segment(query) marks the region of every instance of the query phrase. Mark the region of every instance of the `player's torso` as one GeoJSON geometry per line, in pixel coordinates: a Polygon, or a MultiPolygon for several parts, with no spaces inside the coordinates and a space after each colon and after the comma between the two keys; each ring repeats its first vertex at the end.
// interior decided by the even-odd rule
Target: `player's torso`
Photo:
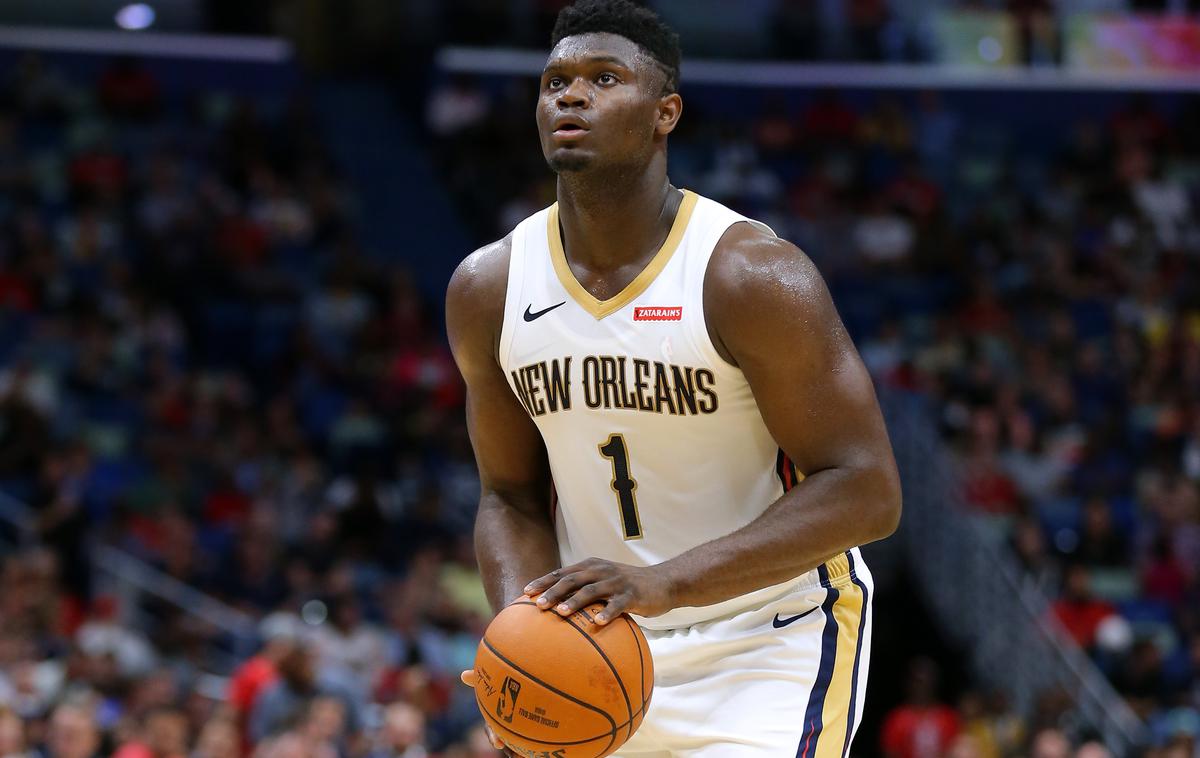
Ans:
{"type": "MultiPolygon", "coordinates": [[[[781,495],[788,475],[777,444],[766,429],[743,373],[720,357],[709,338],[703,310],[703,280],[712,249],[728,227],[744,219],[718,204],[688,192],[666,243],[649,265],[627,288],[610,300],[598,301],[579,285],[566,262],[559,236],[556,207],[537,213],[515,229],[499,357],[511,387],[540,430],[547,449],[557,497],[555,519],[563,564],[594,556],[637,565],[655,564],[746,525],[781,495]]],[[[717,606],[678,609],[644,623],[657,628],[684,626],[738,609],[753,597],[717,606]]]]}

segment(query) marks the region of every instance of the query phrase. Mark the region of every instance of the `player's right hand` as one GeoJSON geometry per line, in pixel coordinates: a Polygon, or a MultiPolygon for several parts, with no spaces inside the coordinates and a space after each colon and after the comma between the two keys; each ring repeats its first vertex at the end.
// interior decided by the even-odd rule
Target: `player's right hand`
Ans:
{"type": "MultiPolygon", "coordinates": [[[[501,751],[506,756],[511,756],[513,755],[506,747],[503,741],[497,737],[486,721],[483,726],[492,744],[496,749],[501,751]]],[[[474,690],[477,675],[473,669],[469,669],[462,672],[460,676],[461,681],[466,685],[474,690]]]]}

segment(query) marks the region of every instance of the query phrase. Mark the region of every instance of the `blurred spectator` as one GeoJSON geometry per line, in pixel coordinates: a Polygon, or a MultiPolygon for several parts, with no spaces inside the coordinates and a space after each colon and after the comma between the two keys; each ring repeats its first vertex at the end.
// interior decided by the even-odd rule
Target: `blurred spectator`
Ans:
{"type": "Polygon", "coordinates": [[[884,47],[883,32],[890,15],[887,0],[849,0],[844,6],[852,43],[852,54],[855,60],[878,61],[884,59],[884,47]]]}
{"type": "Polygon", "coordinates": [[[101,747],[101,734],[95,719],[95,713],[89,705],[68,703],[56,707],[50,717],[46,735],[45,752],[47,758],[99,758],[101,747]]]}
{"type": "Polygon", "coordinates": [[[444,84],[434,89],[430,96],[427,111],[427,125],[431,133],[438,138],[446,139],[455,138],[481,124],[488,115],[489,103],[486,95],[470,77],[462,75],[454,75],[444,84]]]}
{"type": "Polygon", "coordinates": [[[1029,749],[1029,758],[1071,758],[1071,744],[1067,737],[1058,729],[1043,729],[1033,735],[1029,749]]]}
{"type": "Polygon", "coordinates": [[[255,752],[255,758],[339,758],[335,747],[327,743],[313,742],[307,739],[300,733],[289,731],[263,741],[255,752]]]}
{"type": "Polygon", "coordinates": [[[958,708],[961,726],[961,731],[947,752],[952,755],[973,756],[979,758],[1001,758],[1000,736],[995,733],[995,726],[987,713],[985,700],[979,693],[969,691],[960,698],[958,708]]]}
{"type": "Polygon", "coordinates": [[[368,688],[373,688],[385,664],[385,641],[381,632],[362,618],[362,609],[352,596],[346,596],[328,601],[330,622],[319,627],[315,634],[314,644],[322,662],[328,665],[346,668],[368,688]]]}
{"type": "Polygon", "coordinates": [[[111,114],[118,117],[144,119],[153,115],[159,104],[159,85],[147,66],[132,57],[121,57],[114,60],[101,76],[98,87],[99,99],[104,108],[111,114]]]}
{"type": "MultiPolygon", "coordinates": [[[[319,665],[315,650],[306,642],[290,647],[277,664],[279,678],[261,693],[250,716],[249,729],[251,739],[256,742],[298,727],[316,712],[337,722],[336,733],[321,735],[330,740],[343,737],[348,733],[357,733],[360,727],[362,706],[360,696],[341,674],[329,667],[318,670],[319,665]],[[335,720],[330,714],[333,703],[342,709],[335,720]]],[[[318,729],[328,726],[328,721],[318,725],[318,729]]]]}
{"type": "Polygon", "coordinates": [[[0,707],[0,758],[33,758],[34,753],[28,749],[25,736],[25,726],[23,721],[17,713],[6,708],[0,707]]]}
{"type": "Polygon", "coordinates": [[[1113,526],[1111,506],[1104,498],[1094,497],[1086,502],[1083,509],[1083,523],[1078,545],[1074,553],[1076,559],[1090,567],[1118,567],[1128,564],[1128,554],[1126,540],[1113,526]]]}
{"type": "Polygon", "coordinates": [[[1101,742],[1092,740],[1084,743],[1077,748],[1074,754],[1074,758],[1114,758],[1112,752],[1101,742]]]}
{"type": "Polygon", "coordinates": [[[407,703],[398,702],[385,707],[383,718],[383,724],[379,740],[381,744],[371,753],[370,758],[426,758],[429,754],[425,744],[425,716],[419,709],[407,703]]]}
{"type": "Polygon", "coordinates": [[[158,706],[148,711],[142,716],[140,726],[134,738],[117,749],[113,754],[113,758],[187,758],[189,741],[187,718],[183,713],[170,707],[158,706]]]}
{"type": "Polygon", "coordinates": [[[202,727],[196,740],[196,747],[191,754],[191,758],[237,758],[247,754],[240,746],[241,739],[237,725],[233,720],[218,716],[211,719],[202,727]]]}
{"type": "Polygon", "coordinates": [[[905,216],[888,208],[883,198],[876,198],[855,225],[854,240],[860,254],[867,264],[883,268],[897,268],[905,264],[909,258],[916,240],[916,235],[912,224],[905,216]]]}
{"type": "Polygon", "coordinates": [[[1008,515],[1017,512],[1018,494],[1015,485],[1003,470],[999,456],[1000,430],[996,414],[991,409],[978,409],[972,415],[970,445],[964,461],[966,471],[965,494],[969,503],[982,511],[999,515],[1008,515]]]}
{"type": "Polygon", "coordinates": [[[92,657],[111,657],[120,675],[130,678],[148,674],[157,662],[154,649],[144,637],[115,618],[117,607],[110,597],[99,601],[90,620],[83,624],[76,634],[76,641],[81,652],[92,657]]]}
{"type": "Polygon", "coordinates": [[[1022,496],[1038,504],[1045,503],[1057,493],[1069,469],[1062,461],[1046,454],[1044,439],[1029,412],[1022,411],[1007,418],[1007,445],[1000,457],[1000,463],[1006,475],[1010,477],[1022,496]]]}
{"type": "Polygon", "coordinates": [[[1122,667],[1115,674],[1114,683],[1119,691],[1124,695],[1132,708],[1144,718],[1150,716],[1156,700],[1164,690],[1165,678],[1163,655],[1156,643],[1150,639],[1141,639],[1134,644],[1122,667]]]}
{"type": "MultiPolygon", "coordinates": [[[[887,758],[935,758],[948,752],[962,728],[957,711],[937,700],[938,672],[936,665],[929,659],[918,659],[912,662],[906,683],[907,695],[904,703],[890,712],[884,721],[881,739],[882,748],[887,758]]],[[[959,747],[964,755],[979,755],[980,746],[974,743],[959,747]]]]}
{"type": "Polygon", "coordinates": [[[1081,564],[1073,564],[1066,569],[1063,585],[1062,597],[1055,601],[1052,607],[1052,613],[1063,626],[1067,633],[1077,644],[1086,649],[1091,648],[1095,640],[1096,631],[1101,622],[1116,613],[1112,605],[1093,596],[1091,588],[1091,578],[1087,567],[1081,564]]]}
{"type": "MultiPolygon", "coordinates": [[[[249,730],[249,721],[263,692],[278,679],[280,662],[289,657],[301,640],[301,620],[292,614],[277,612],[264,619],[260,626],[260,633],[265,643],[259,653],[243,662],[233,674],[229,683],[228,701],[235,719],[243,749],[248,750],[253,744],[249,730]]],[[[216,727],[215,739],[220,736],[220,727],[216,727]]]]}

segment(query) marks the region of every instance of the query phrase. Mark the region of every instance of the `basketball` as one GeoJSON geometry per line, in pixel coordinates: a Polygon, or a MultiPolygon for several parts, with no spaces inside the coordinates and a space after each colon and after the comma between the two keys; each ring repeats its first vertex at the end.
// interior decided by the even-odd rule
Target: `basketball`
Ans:
{"type": "Polygon", "coordinates": [[[594,604],[568,617],[539,609],[531,600],[521,599],[503,609],[491,623],[479,645],[475,662],[477,703],[488,725],[515,754],[535,758],[601,758],[613,753],[636,732],[649,705],[653,684],[653,667],[646,639],[637,625],[625,613],[601,627],[592,620],[603,604],[594,604]]]}

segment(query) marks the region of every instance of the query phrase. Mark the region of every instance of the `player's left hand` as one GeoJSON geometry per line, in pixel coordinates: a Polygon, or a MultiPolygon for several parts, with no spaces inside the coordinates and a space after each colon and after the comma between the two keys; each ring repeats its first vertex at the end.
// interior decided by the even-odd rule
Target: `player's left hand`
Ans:
{"type": "Polygon", "coordinates": [[[606,624],[626,611],[648,617],[660,615],[674,608],[671,584],[660,567],[638,567],[595,558],[590,558],[581,562],[555,570],[529,583],[525,588],[525,594],[534,598],[538,607],[544,610],[553,610],[565,617],[593,603],[605,602],[606,608],[595,617],[598,624],[606,624]]]}

